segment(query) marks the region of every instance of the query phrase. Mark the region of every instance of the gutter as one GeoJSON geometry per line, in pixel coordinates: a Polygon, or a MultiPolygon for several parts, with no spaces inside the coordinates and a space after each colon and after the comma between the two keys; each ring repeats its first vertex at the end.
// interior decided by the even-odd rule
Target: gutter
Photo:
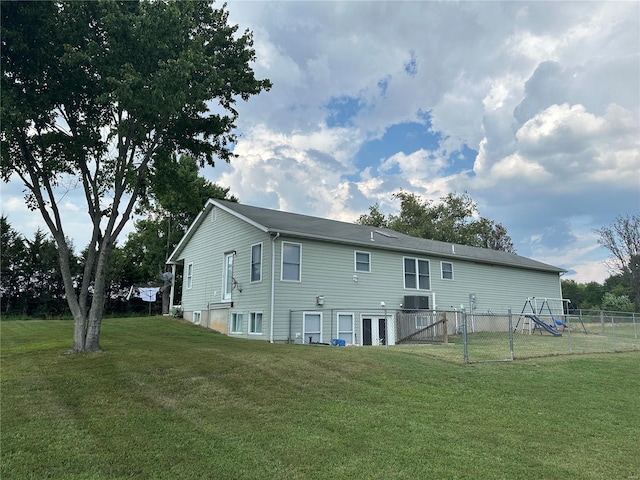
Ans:
{"type": "Polygon", "coordinates": [[[274,343],[274,319],[275,297],[275,244],[276,240],[280,237],[280,232],[276,232],[276,235],[272,237],[271,252],[271,287],[270,310],[270,332],[269,339],[270,343],[274,343]]]}

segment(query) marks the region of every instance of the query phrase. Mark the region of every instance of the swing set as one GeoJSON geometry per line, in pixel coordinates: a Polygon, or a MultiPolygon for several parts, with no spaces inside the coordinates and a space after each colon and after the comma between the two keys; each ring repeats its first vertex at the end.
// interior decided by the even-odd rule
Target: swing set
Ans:
{"type": "MultiPolygon", "coordinates": [[[[562,336],[560,328],[564,331],[569,328],[565,321],[555,316],[552,310],[548,299],[546,297],[540,305],[539,309],[536,309],[536,297],[531,297],[526,299],[513,332],[517,331],[519,326],[522,334],[526,331],[531,334],[538,330],[542,334],[546,332],[554,336],[562,336]],[[551,323],[548,323],[540,318],[542,317],[549,318],[551,323]]],[[[587,332],[580,318],[583,330],[587,332]]],[[[569,300],[560,300],[564,302],[569,300]]]]}

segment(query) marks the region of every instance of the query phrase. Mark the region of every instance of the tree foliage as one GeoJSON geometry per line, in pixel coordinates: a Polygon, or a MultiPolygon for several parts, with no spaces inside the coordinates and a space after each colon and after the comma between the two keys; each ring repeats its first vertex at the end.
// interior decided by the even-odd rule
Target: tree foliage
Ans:
{"type": "Polygon", "coordinates": [[[595,231],[599,236],[598,243],[609,251],[611,255],[606,264],[613,275],[618,275],[629,289],[631,301],[640,309],[640,213],[630,216],[618,216],[612,224],[595,231]]]}
{"type": "Polygon", "coordinates": [[[477,205],[466,193],[459,195],[451,193],[441,198],[438,203],[423,199],[412,193],[402,191],[393,194],[393,198],[400,200],[400,212],[395,215],[391,214],[387,216],[381,212],[378,204],[369,207],[369,213],[361,215],[357,222],[361,224],[388,228],[412,236],[503,251],[514,252],[514,247],[505,227],[483,217],[478,217],[477,205]]]}
{"type": "Polygon", "coordinates": [[[73,351],[100,351],[99,336],[106,295],[106,278],[109,257],[117,239],[149,184],[149,172],[156,158],[169,156],[174,152],[190,153],[201,166],[218,158],[228,162],[233,157],[234,129],[238,113],[234,106],[238,99],[246,100],[271,86],[270,81],[256,79],[250,65],[255,58],[250,31],[239,34],[237,26],[229,24],[226,8],[214,9],[209,2],[104,1],[96,2],[0,2],[2,21],[2,77],[1,176],[5,182],[16,176],[25,184],[28,207],[39,210],[56,244],[68,304],[75,321],[73,351]],[[77,188],[82,192],[93,228],[84,260],[84,269],[78,290],[71,274],[70,252],[59,207],[60,199],[77,188]]]}
{"type": "MultiPolygon", "coordinates": [[[[63,315],[68,310],[55,242],[40,229],[35,232],[33,239],[27,239],[14,230],[6,217],[0,217],[2,259],[0,277],[0,289],[2,296],[2,314],[29,316],[45,318],[63,315]]],[[[78,259],[72,255],[68,260],[74,280],[80,272],[78,259]]]]}
{"type": "Polygon", "coordinates": [[[24,287],[22,283],[24,276],[22,272],[26,259],[26,253],[24,247],[24,240],[19,232],[16,231],[10,224],[6,216],[2,215],[0,219],[0,296],[2,303],[2,313],[5,314],[15,308],[21,292],[24,287]]]}
{"type": "MultiPolygon", "coordinates": [[[[166,270],[166,261],[191,224],[202,210],[210,198],[238,201],[235,197],[229,194],[229,188],[224,188],[209,181],[199,175],[197,161],[191,156],[183,155],[178,158],[174,154],[173,158],[158,158],[151,172],[151,186],[149,194],[137,212],[145,217],[135,223],[136,230],[130,234],[121,250],[123,261],[121,267],[126,270],[120,277],[129,279],[129,285],[138,285],[150,283],[158,283],[161,275],[166,270]]],[[[168,313],[170,302],[168,288],[169,284],[162,284],[163,313],[168,313]]]]}

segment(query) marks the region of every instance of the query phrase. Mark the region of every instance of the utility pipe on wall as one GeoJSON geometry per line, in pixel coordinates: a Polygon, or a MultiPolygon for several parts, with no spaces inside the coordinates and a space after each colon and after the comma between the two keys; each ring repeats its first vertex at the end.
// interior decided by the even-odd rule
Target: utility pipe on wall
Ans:
{"type": "Polygon", "coordinates": [[[274,317],[275,295],[275,241],[279,238],[280,234],[278,231],[275,236],[272,237],[271,252],[271,287],[270,310],[270,334],[269,339],[270,343],[274,343],[274,317]]]}

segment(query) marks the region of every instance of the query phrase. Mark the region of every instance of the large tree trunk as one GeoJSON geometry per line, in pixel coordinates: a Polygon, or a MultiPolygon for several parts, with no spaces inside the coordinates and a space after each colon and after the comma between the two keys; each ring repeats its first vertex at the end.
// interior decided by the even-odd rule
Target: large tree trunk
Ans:
{"type": "MultiPolygon", "coordinates": [[[[69,353],[94,352],[102,352],[100,341],[101,324],[104,311],[105,299],[106,268],[111,250],[111,242],[103,241],[97,256],[94,280],[93,285],[94,289],[90,308],[87,312],[86,300],[88,295],[89,282],[83,281],[80,293],[76,295],[71,281],[65,283],[65,289],[67,294],[68,302],[74,317],[74,341],[69,353]]],[[[64,262],[62,254],[65,249],[61,249],[61,262],[64,279],[66,274],[71,279],[70,271],[68,267],[68,262],[64,262]]],[[[89,267],[85,269],[84,275],[91,275],[93,269],[89,267]]],[[[88,254],[89,262],[93,263],[93,257],[88,254]]]]}

